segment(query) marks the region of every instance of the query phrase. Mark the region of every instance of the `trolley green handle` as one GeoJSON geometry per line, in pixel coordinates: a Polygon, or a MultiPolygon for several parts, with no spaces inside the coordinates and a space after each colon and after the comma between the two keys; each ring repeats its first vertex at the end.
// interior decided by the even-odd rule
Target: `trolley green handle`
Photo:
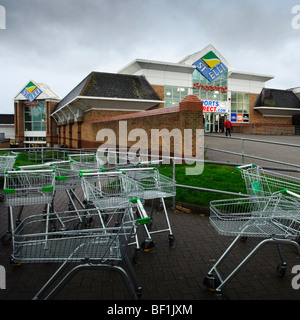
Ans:
{"type": "Polygon", "coordinates": [[[288,190],[288,189],[284,189],[280,191],[282,194],[286,194],[284,193],[291,195],[295,197],[300,198],[300,195],[291,191],[288,190]]]}
{"type": "Polygon", "coordinates": [[[248,165],[244,165],[235,167],[236,170],[240,170],[252,167],[253,168],[258,166],[254,164],[246,164],[248,165]]]}
{"type": "Polygon", "coordinates": [[[129,200],[130,202],[135,204],[136,202],[138,210],[141,217],[141,218],[135,220],[140,224],[143,225],[148,223],[152,221],[151,220],[143,206],[140,199],[138,198],[133,199],[129,200]]]}

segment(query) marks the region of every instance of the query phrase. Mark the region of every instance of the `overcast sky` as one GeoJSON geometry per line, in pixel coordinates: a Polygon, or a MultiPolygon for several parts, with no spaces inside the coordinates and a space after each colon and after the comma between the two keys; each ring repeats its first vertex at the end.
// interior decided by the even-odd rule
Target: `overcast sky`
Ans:
{"type": "Polygon", "coordinates": [[[276,78],[266,83],[266,87],[285,89],[300,86],[300,29],[293,28],[292,20],[300,22],[300,9],[298,15],[291,12],[294,5],[300,5],[300,0],[228,0],[84,0],[0,0],[0,4],[6,9],[6,29],[0,29],[0,84],[1,96],[0,113],[14,113],[13,102],[14,98],[30,80],[46,83],[62,98],[92,71],[115,72],[137,58],[173,62],[177,62],[186,56],[196,52],[211,44],[224,56],[234,70],[272,75],[276,78]]]}

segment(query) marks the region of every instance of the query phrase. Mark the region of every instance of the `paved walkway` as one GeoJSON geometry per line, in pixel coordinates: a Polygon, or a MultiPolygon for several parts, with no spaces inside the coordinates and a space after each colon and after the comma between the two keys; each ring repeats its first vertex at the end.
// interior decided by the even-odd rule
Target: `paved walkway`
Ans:
{"type": "MultiPolygon", "coordinates": [[[[133,266],[143,289],[142,301],[163,304],[165,300],[175,303],[193,305],[195,309],[199,307],[198,300],[215,300],[215,295],[209,291],[202,283],[204,278],[211,267],[229,245],[233,238],[219,235],[211,225],[207,216],[203,215],[200,211],[189,214],[185,213],[175,213],[169,209],[169,216],[175,238],[175,245],[170,248],[167,233],[153,234],[157,246],[149,252],[140,252],[138,263],[133,266]]],[[[261,250],[227,286],[224,291],[227,297],[232,300],[298,300],[300,296],[300,290],[292,289],[292,280],[294,276],[291,272],[292,267],[300,264],[300,260],[293,246],[285,246],[284,251],[288,264],[285,278],[278,278],[276,271],[276,267],[280,259],[275,245],[268,245],[261,250]]],[[[0,244],[0,264],[5,267],[6,275],[6,289],[0,290],[0,300],[30,300],[51,276],[61,264],[55,263],[41,263],[23,264],[19,267],[12,266],[9,261],[12,248],[11,244],[6,245],[0,244]]],[[[120,276],[110,271],[95,271],[88,270],[80,272],[68,283],[55,298],[59,300],[107,300],[115,303],[131,298],[120,276]]],[[[234,253],[228,257],[221,270],[226,274],[231,272],[242,257],[248,254],[250,249],[257,243],[257,239],[250,238],[245,242],[238,243],[234,253]]],[[[55,207],[57,211],[66,209],[67,200],[64,193],[58,192],[55,201],[55,207]]],[[[7,209],[2,201],[0,205],[1,219],[0,229],[1,235],[5,234],[7,219],[6,215],[7,209]]],[[[162,212],[155,211],[153,218],[153,228],[164,225],[162,212]]],[[[31,206],[25,209],[22,218],[42,210],[31,206]]],[[[131,258],[134,251],[134,247],[128,247],[128,253],[131,258]]]]}
{"type": "MultiPolygon", "coordinates": [[[[205,134],[205,146],[209,148],[223,150],[238,153],[242,153],[242,137],[244,140],[244,154],[250,156],[262,158],[298,165],[300,165],[300,136],[282,136],[260,135],[249,135],[232,133],[232,137],[225,137],[225,134],[205,134]],[[247,140],[248,139],[297,145],[298,147],[278,145],[274,144],[247,140]]],[[[209,160],[242,164],[242,158],[241,156],[218,151],[208,150],[205,155],[209,160]]],[[[293,169],[294,167],[263,160],[253,158],[245,156],[244,161],[245,164],[252,163],[259,165],[269,166],[277,168],[282,167],[293,169]]]]}

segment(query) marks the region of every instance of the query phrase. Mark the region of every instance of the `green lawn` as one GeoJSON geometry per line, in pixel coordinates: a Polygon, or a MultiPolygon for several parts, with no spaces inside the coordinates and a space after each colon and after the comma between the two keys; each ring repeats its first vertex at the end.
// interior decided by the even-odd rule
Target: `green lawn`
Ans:
{"type": "MultiPolygon", "coordinates": [[[[183,165],[176,165],[176,182],[177,184],[193,186],[234,192],[237,193],[246,193],[245,184],[241,176],[240,172],[233,167],[229,166],[210,164],[205,164],[202,174],[198,175],[186,175],[185,170],[187,168],[191,168],[191,166],[183,165]]],[[[235,198],[235,196],[230,196],[217,193],[207,192],[181,188],[178,187],[176,191],[176,201],[187,203],[195,205],[209,207],[210,201],[214,200],[235,198]]],[[[22,153],[16,158],[15,167],[20,166],[36,164],[36,162],[28,160],[28,154],[22,153]]],[[[160,173],[172,178],[172,165],[162,165],[159,169],[160,173]]]]}
{"type": "MultiPolygon", "coordinates": [[[[245,183],[241,176],[241,173],[232,166],[228,166],[209,164],[205,164],[202,174],[198,175],[191,175],[187,176],[185,173],[185,168],[191,166],[181,165],[176,165],[176,184],[195,186],[210,189],[214,189],[238,193],[240,192],[244,194],[246,193],[245,183]]],[[[208,192],[186,189],[177,187],[176,192],[176,201],[202,206],[208,207],[211,200],[236,198],[236,196],[230,196],[217,193],[208,192]]],[[[162,165],[159,169],[160,173],[169,177],[172,177],[172,165],[162,165]]]]}

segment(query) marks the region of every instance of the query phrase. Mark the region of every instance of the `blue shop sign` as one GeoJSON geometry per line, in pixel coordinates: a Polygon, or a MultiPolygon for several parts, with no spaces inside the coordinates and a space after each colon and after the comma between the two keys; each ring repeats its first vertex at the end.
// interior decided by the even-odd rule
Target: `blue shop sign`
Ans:
{"type": "Polygon", "coordinates": [[[199,72],[211,82],[215,80],[222,74],[228,70],[228,69],[224,63],[222,63],[220,59],[211,51],[210,52],[195,62],[193,64],[199,72]]]}
{"type": "Polygon", "coordinates": [[[231,113],[231,122],[237,122],[237,113],[231,113]]]}

